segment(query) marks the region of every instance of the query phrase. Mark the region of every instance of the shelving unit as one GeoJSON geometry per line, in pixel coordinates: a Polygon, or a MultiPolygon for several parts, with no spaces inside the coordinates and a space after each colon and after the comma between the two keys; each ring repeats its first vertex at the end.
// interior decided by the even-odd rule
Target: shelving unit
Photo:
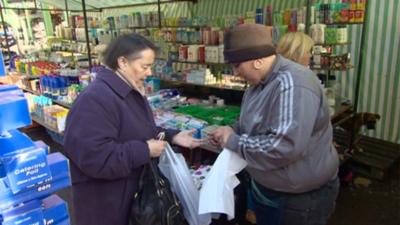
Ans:
{"type": "MultiPolygon", "coordinates": [[[[61,101],[51,99],[53,100],[51,101],[58,105],[62,106],[69,109],[73,106],[72,105],[61,101]]],[[[39,96],[42,95],[40,92],[36,91],[26,88],[22,87],[24,88],[21,88],[23,91],[28,92],[35,95],[39,96]]]]}
{"type": "MultiPolygon", "coordinates": [[[[358,22],[336,23],[330,23],[325,25],[362,25],[361,41],[358,53],[359,53],[359,62],[356,69],[356,85],[354,94],[355,98],[353,102],[352,113],[352,117],[357,115],[359,95],[360,86],[361,78],[362,74],[361,73],[362,63],[364,62],[363,58],[364,58],[366,53],[364,50],[366,39],[366,33],[365,29],[367,22],[367,17],[370,5],[370,1],[366,1],[364,13],[364,17],[363,22],[358,22]]],[[[356,120],[353,120],[353,132],[351,132],[349,142],[349,150],[354,149],[354,143],[353,143],[356,139],[354,132],[356,120]]],[[[352,43],[348,43],[324,44],[317,44],[324,46],[334,46],[347,45],[352,43]]],[[[310,12],[312,3],[313,5],[313,0],[307,0],[307,11],[310,12]]],[[[336,70],[311,68],[318,70],[327,70],[328,72],[327,77],[331,75],[329,71],[343,71],[341,70],[336,70]]],[[[352,65],[347,69],[352,69],[355,67],[352,65]]],[[[310,25],[310,19],[308,19],[307,24],[310,25]]],[[[309,31],[309,27],[306,27],[306,30],[309,31]]]]}
{"type": "Polygon", "coordinates": [[[318,70],[333,71],[346,71],[350,69],[352,69],[355,67],[352,65],[348,65],[347,67],[342,69],[338,69],[323,67],[319,68],[317,67],[310,67],[311,70],[318,70]]]}
{"type": "Polygon", "coordinates": [[[176,81],[164,79],[161,79],[162,82],[164,82],[168,83],[172,85],[185,85],[194,86],[205,87],[221,89],[237,91],[245,92],[245,88],[241,88],[229,87],[216,84],[200,84],[190,83],[182,81],[176,81]]]}
{"type": "Polygon", "coordinates": [[[351,43],[352,42],[348,42],[344,43],[340,43],[326,44],[328,43],[320,44],[314,44],[317,46],[325,46],[323,47],[328,46],[339,46],[350,45],[351,43]]]}
{"type": "Polygon", "coordinates": [[[31,114],[31,119],[35,122],[39,124],[49,130],[58,134],[63,135],[63,133],[59,132],[57,129],[50,125],[46,123],[39,117],[33,114],[31,114]]]}
{"type": "Polygon", "coordinates": [[[205,65],[212,66],[230,66],[227,64],[223,63],[219,63],[203,62],[205,63],[201,62],[196,62],[186,61],[174,60],[170,60],[168,61],[180,63],[195,64],[205,65]]]}

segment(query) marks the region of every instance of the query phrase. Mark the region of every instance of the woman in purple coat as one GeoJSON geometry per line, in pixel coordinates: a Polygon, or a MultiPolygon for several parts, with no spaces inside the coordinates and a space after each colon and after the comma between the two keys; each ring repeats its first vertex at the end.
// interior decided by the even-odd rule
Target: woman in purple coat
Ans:
{"type": "Polygon", "coordinates": [[[111,42],[104,53],[104,64],[108,67],[99,72],[96,79],[80,94],[68,116],[64,142],[65,151],[70,160],[72,180],[73,212],[75,219],[75,225],[127,225],[133,197],[138,187],[138,179],[144,165],[148,163],[151,158],[159,157],[167,144],[163,141],[155,140],[159,132],[165,131],[169,142],[189,148],[194,148],[201,144],[200,140],[192,138],[192,131],[179,132],[171,130],[163,130],[155,125],[152,112],[144,94],[144,80],[152,73],[151,69],[157,50],[154,44],[138,34],[131,34],[118,37],[111,42]]]}

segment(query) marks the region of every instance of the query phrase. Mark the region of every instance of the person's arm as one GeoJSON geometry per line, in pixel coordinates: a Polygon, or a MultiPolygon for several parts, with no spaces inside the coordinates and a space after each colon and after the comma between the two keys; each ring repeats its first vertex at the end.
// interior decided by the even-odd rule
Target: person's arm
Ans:
{"type": "Polygon", "coordinates": [[[172,129],[166,129],[161,127],[157,127],[157,133],[164,132],[165,132],[165,140],[169,142],[170,143],[172,143],[172,140],[174,136],[180,132],[180,130],[172,129]]]}
{"type": "Polygon", "coordinates": [[[100,101],[98,97],[88,94],[83,93],[75,104],[68,116],[64,142],[64,147],[68,157],[74,162],[80,170],[88,176],[101,179],[116,179],[128,177],[132,170],[145,164],[150,161],[150,156],[148,144],[144,141],[138,140],[132,140],[124,142],[117,142],[119,130],[118,124],[120,123],[117,111],[112,107],[107,107],[111,105],[100,101]]]}
{"type": "Polygon", "coordinates": [[[246,134],[239,135],[234,133],[228,139],[225,147],[240,154],[248,162],[248,166],[262,170],[272,170],[284,167],[303,157],[307,153],[309,141],[312,134],[320,103],[320,98],[309,90],[301,87],[296,87],[291,86],[287,87],[281,87],[278,94],[274,98],[274,103],[264,110],[270,110],[269,124],[270,128],[265,133],[254,136],[250,136],[246,134]]]}
{"type": "Polygon", "coordinates": [[[230,125],[230,126],[234,131],[236,133],[240,133],[240,129],[239,120],[236,120],[234,124],[230,125]]]}

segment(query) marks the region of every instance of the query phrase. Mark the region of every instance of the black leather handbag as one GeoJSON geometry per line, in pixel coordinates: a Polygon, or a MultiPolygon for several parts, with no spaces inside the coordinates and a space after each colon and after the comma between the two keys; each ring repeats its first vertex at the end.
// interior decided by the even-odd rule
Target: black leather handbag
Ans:
{"type": "Polygon", "coordinates": [[[171,190],[168,180],[160,172],[155,162],[152,159],[151,162],[145,166],[140,177],[139,184],[139,191],[135,194],[130,217],[130,225],[187,225],[183,215],[182,208],[174,193],[171,190]]]}

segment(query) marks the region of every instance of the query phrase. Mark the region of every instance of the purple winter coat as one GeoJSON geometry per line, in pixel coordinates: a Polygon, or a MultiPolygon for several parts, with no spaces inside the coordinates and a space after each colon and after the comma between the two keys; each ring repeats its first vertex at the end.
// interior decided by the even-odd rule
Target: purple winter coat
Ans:
{"type": "MultiPolygon", "coordinates": [[[[70,161],[72,180],[73,216],[75,220],[75,225],[127,225],[133,197],[137,189],[138,179],[143,167],[150,159],[148,146],[146,141],[157,136],[161,129],[155,126],[152,112],[146,99],[137,91],[131,88],[111,70],[103,69],[98,74],[97,78],[80,94],[68,115],[64,141],[64,150],[70,161]]],[[[167,139],[177,132],[168,130],[167,139]]]]}

